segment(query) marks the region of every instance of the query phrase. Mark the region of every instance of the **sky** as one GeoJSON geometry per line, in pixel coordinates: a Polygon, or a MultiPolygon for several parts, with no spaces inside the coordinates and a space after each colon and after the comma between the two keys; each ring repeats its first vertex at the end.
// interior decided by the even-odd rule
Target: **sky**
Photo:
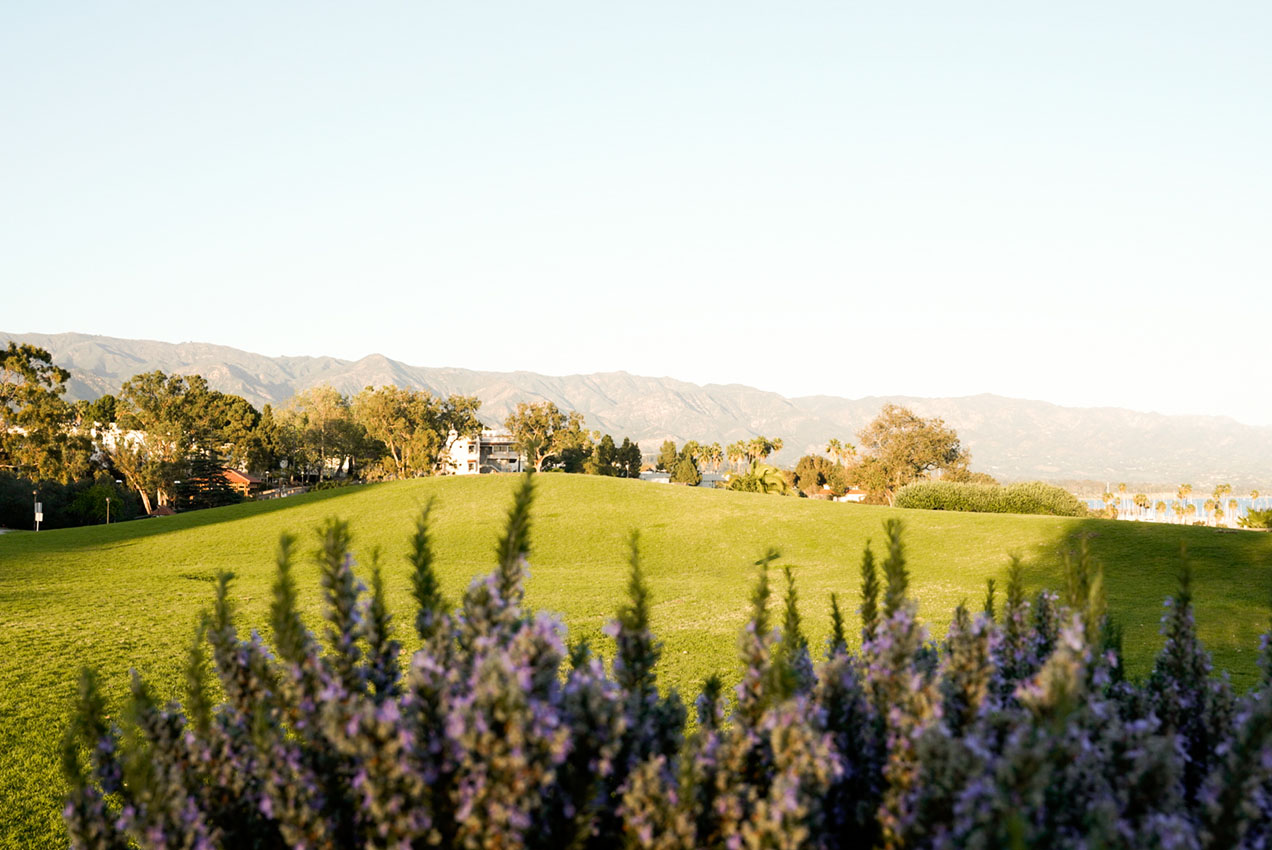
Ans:
{"type": "Polygon", "coordinates": [[[1231,416],[1248,424],[1272,425],[1266,378],[1272,343],[1272,3],[856,3],[821,3],[60,3],[6,4],[0,14],[0,330],[212,342],[271,355],[388,356],[413,365],[568,374],[613,371],[755,386],[785,394],[960,396],[986,392],[1072,405],[1231,416]]]}

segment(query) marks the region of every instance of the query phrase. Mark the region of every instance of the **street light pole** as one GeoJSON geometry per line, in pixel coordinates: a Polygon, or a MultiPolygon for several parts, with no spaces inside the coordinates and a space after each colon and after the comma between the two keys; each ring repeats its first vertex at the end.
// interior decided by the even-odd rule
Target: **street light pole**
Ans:
{"type": "Polygon", "coordinates": [[[111,501],[110,497],[106,497],[106,524],[109,525],[110,521],[110,505],[111,501]]]}
{"type": "Polygon", "coordinates": [[[40,505],[38,501],[38,491],[33,488],[33,506],[34,530],[38,532],[41,518],[40,513],[40,505]]]}

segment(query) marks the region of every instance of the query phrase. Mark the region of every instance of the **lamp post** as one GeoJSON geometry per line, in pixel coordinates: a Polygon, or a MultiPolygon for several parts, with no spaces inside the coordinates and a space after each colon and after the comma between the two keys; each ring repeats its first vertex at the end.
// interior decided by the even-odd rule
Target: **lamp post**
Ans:
{"type": "Polygon", "coordinates": [[[41,506],[38,500],[38,491],[34,489],[32,490],[33,499],[34,530],[38,533],[40,523],[42,519],[41,510],[41,506]]]}
{"type": "Polygon", "coordinates": [[[107,496],[105,500],[106,504],[106,524],[109,525],[110,521],[110,508],[111,498],[107,496]]]}

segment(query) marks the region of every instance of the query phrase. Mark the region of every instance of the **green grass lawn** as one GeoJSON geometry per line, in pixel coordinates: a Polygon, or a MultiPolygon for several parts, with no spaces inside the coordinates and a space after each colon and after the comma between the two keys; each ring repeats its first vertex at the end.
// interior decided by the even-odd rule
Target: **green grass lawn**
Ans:
{"type": "MultiPolygon", "coordinates": [[[[954,606],[964,598],[979,609],[987,576],[1004,582],[1008,552],[1021,554],[1031,586],[1060,586],[1060,551],[1083,533],[1105,568],[1110,610],[1125,627],[1128,669],[1133,677],[1146,674],[1160,643],[1157,632],[1164,597],[1174,591],[1182,538],[1193,563],[1201,637],[1242,690],[1256,680],[1255,654],[1272,595],[1272,535],[1187,527],[1039,517],[906,511],[580,476],[544,475],[538,479],[527,603],[563,615],[573,639],[585,637],[607,655],[611,645],[600,630],[623,599],[628,530],[640,529],[646,571],[654,598],[653,626],[665,645],[660,680],[692,700],[703,677],[718,670],[736,679],[736,637],[746,617],[756,558],[775,545],[795,573],[807,632],[816,647],[828,634],[829,592],[838,591],[855,612],[861,550],[868,537],[880,541],[884,518],[903,517],[914,593],[935,636],[943,634],[954,606]]],[[[97,667],[114,706],[125,692],[129,667],[137,667],[163,695],[179,696],[180,662],[199,612],[211,603],[215,573],[232,569],[242,625],[266,630],[273,552],[280,531],[292,531],[312,551],[316,524],[333,514],[350,521],[360,557],[378,546],[400,638],[411,648],[407,539],[420,506],[435,496],[434,525],[438,570],[449,598],[456,599],[472,577],[493,568],[493,547],[517,479],[485,476],[431,479],[366,486],[104,527],[0,535],[0,848],[54,847],[63,844],[57,748],[81,665],[97,667]]],[[[319,608],[317,569],[308,559],[297,571],[306,610],[316,624],[319,608]]]]}

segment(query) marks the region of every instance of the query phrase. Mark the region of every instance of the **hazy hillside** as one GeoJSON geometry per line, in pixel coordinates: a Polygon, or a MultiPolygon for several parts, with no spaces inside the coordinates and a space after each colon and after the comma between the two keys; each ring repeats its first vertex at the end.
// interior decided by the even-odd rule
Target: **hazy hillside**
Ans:
{"type": "Polygon", "coordinates": [[[1246,426],[1224,417],[1168,416],[1111,408],[1080,409],[990,395],[937,399],[878,397],[852,399],[824,396],[791,398],[741,385],[698,385],[673,379],[636,376],[624,372],[563,376],[410,366],[376,354],[352,362],[328,357],[270,357],[207,343],[176,344],[76,334],[0,334],[0,343],[12,339],[41,345],[72,373],[71,398],[92,398],[114,390],[131,375],[152,370],[203,374],[217,389],[242,395],[256,405],[283,404],[298,390],[326,382],[349,394],[369,385],[391,384],[425,389],[437,394],[460,393],[480,396],[485,420],[498,423],[518,401],[551,400],[561,407],[583,412],[590,427],[638,439],[649,452],[666,438],[728,442],[760,433],[784,438],[787,449],[779,459],[790,464],[802,453],[823,447],[831,436],[852,440],[887,400],[908,404],[924,416],[939,415],[956,428],[973,455],[973,467],[1001,478],[1085,479],[1138,482],[1229,482],[1238,488],[1272,484],[1272,428],[1246,426]]]}

